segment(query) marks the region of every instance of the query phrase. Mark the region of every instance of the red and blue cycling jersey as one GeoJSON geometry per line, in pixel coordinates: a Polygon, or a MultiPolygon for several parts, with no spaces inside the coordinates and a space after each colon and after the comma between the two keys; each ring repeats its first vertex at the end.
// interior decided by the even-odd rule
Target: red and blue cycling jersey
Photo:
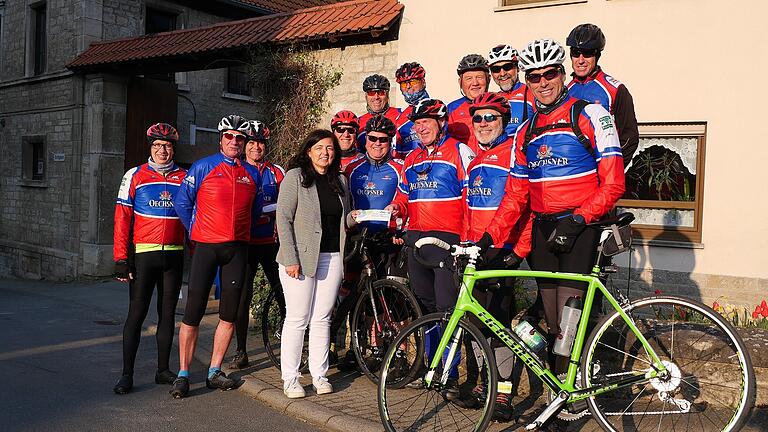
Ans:
{"type": "Polygon", "coordinates": [[[175,165],[165,175],[153,169],[146,163],[126,172],[122,179],[117,198],[114,220],[114,240],[113,253],[115,261],[126,260],[128,256],[129,243],[133,241],[136,253],[160,250],[183,250],[184,228],[174,208],[174,199],[186,174],[185,170],[175,165]]]}
{"type": "Polygon", "coordinates": [[[522,123],[531,117],[535,111],[534,96],[528,87],[523,83],[519,81],[508,91],[501,91],[500,94],[504,96],[508,101],[510,106],[510,120],[505,129],[508,136],[512,137],[522,123]]]}
{"type": "Polygon", "coordinates": [[[599,67],[596,72],[591,74],[583,79],[573,79],[568,85],[568,89],[569,95],[575,98],[584,100],[593,104],[599,104],[612,114],[614,114],[614,102],[616,98],[618,90],[622,83],[604,72],[599,67]]]}
{"type": "Polygon", "coordinates": [[[262,204],[261,191],[261,176],[257,168],[236,159],[228,158],[220,152],[195,162],[189,170],[174,200],[175,207],[180,219],[189,232],[191,240],[206,243],[220,243],[236,241],[250,242],[251,217],[260,217],[262,204]]]}
{"type": "Polygon", "coordinates": [[[355,151],[347,155],[342,154],[340,168],[340,172],[345,172],[346,168],[352,163],[358,160],[366,158],[364,157],[366,156],[355,149],[353,150],[355,151]]]}
{"type": "Polygon", "coordinates": [[[494,240],[505,238],[518,218],[524,211],[530,196],[530,205],[533,212],[539,214],[554,214],[569,211],[583,216],[587,223],[597,220],[610,211],[623,193],[625,185],[621,149],[612,117],[602,106],[594,104],[586,105],[577,120],[581,132],[588,138],[593,151],[589,151],[579,140],[572,130],[570,116],[572,105],[578,100],[569,96],[555,108],[547,113],[538,112],[534,118],[523,124],[514,137],[515,157],[505,189],[505,195],[488,230],[494,240]],[[530,142],[524,152],[523,146],[528,127],[533,127],[530,142]]]}
{"type": "MultiPolygon", "coordinates": [[[[463,239],[471,241],[478,241],[491,223],[504,195],[505,186],[510,175],[509,169],[511,162],[513,139],[505,135],[501,136],[507,138],[474,158],[468,168],[467,208],[465,228],[463,239]]],[[[525,258],[531,249],[531,236],[532,214],[528,206],[506,240],[498,241],[494,246],[498,248],[512,248],[516,255],[525,258]]]]}
{"type": "Polygon", "coordinates": [[[265,161],[255,165],[261,176],[262,204],[260,215],[253,215],[251,223],[251,233],[250,244],[271,244],[277,242],[275,227],[275,220],[277,200],[279,189],[279,185],[283,180],[285,173],[284,169],[278,165],[265,161]]]}
{"type": "MultiPolygon", "coordinates": [[[[384,161],[374,161],[367,157],[353,163],[348,166],[345,173],[349,181],[349,188],[351,193],[353,208],[359,210],[380,210],[391,204],[397,192],[403,165],[401,160],[387,157],[384,161]]],[[[360,225],[368,227],[369,231],[376,232],[385,230],[389,228],[389,223],[381,221],[365,221],[360,225]]]]}
{"type": "Polygon", "coordinates": [[[464,218],[467,183],[466,168],[474,156],[473,152],[464,144],[451,137],[444,135],[431,151],[423,145],[409,154],[404,162],[403,170],[394,203],[408,220],[408,228],[417,231],[441,231],[461,235],[464,231],[464,218]]]}
{"type": "Polygon", "coordinates": [[[413,129],[414,124],[409,118],[414,106],[410,105],[400,113],[395,122],[397,130],[395,145],[392,150],[392,157],[399,159],[405,159],[409,153],[419,147],[420,142],[418,136],[413,129]]]}
{"type": "MultiPolygon", "coordinates": [[[[366,151],[366,136],[365,127],[367,123],[373,116],[373,115],[367,112],[359,117],[358,119],[360,127],[360,130],[357,137],[358,149],[360,152],[365,153],[366,151]]],[[[382,114],[386,117],[390,119],[393,123],[397,124],[397,119],[400,114],[400,110],[394,107],[390,107],[382,114]]]]}
{"type": "Polygon", "coordinates": [[[465,144],[477,155],[481,150],[477,142],[474,132],[471,115],[469,110],[472,100],[462,95],[462,97],[453,101],[447,105],[448,115],[448,135],[465,144]]]}

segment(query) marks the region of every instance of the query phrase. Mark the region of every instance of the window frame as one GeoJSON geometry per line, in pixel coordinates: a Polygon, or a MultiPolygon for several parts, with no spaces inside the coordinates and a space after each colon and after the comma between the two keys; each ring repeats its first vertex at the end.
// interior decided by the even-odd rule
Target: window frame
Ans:
{"type": "Polygon", "coordinates": [[[650,242],[670,242],[700,244],[702,240],[703,205],[706,150],[707,122],[655,122],[653,123],[638,123],[640,138],[669,138],[682,137],[695,138],[697,142],[695,196],[694,201],[660,201],[650,200],[620,199],[615,206],[624,208],[667,209],[676,210],[694,210],[693,227],[651,225],[635,223],[632,226],[636,236],[650,242]]]}
{"type": "Polygon", "coordinates": [[[587,3],[588,0],[498,0],[498,6],[493,10],[496,12],[500,12],[512,10],[516,10],[536,8],[584,3],[587,3]]]}
{"type": "Polygon", "coordinates": [[[47,0],[35,2],[27,4],[26,46],[26,76],[31,77],[43,75],[47,72],[48,66],[48,21],[47,0]],[[38,37],[39,34],[38,29],[38,18],[41,10],[44,10],[44,17],[43,40],[41,45],[38,37]],[[38,54],[40,48],[42,48],[42,65],[41,63],[38,54]]]}
{"type": "Polygon", "coordinates": [[[32,186],[46,186],[48,178],[48,168],[49,163],[47,155],[47,140],[46,135],[24,135],[22,138],[22,181],[25,185],[32,186]],[[36,162],[42,162],[43,166],[42,173],[40,174],[35,173],[35,166],[36,162]],[[34,158],[37,152],[39,158],[34,158]]]}
{"type": "Polygon", "coordinates": [[[250,83],[248,65],[244,64],[242,65],[230,66],[226,68],[225,95],[243,96],[251,99],[252,93],[252,89],[250,83]],[[246,77],[246,82],[247,88],[244,93],[242,88],[233,88],[232,83],[232,74],[237,69],[244,69],[243,73],[246,77]]]}
{"type": "Polygon", "coordinates": [[[167,31],[173,31],[179,29],[179,25],[182,17],[180,11],[171,10],[151,4],[146,4],[144,12],[144,34],[146,35],[160,33],[167,31]],[[164,30],[159,32],[151,33],[147,33],[147,26],[149,22],[149,17],[150,11],[156,13],[174,17],[173,18],[173,28],[169,30],[164,30]]]}

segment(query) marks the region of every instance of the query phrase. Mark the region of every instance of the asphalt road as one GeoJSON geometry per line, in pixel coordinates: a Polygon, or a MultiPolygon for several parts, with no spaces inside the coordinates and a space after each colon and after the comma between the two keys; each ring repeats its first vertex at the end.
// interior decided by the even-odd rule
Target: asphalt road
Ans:
{"type": "MultiPolygon", "coordinates": [[[[154,374],[156,367],[156,350],[153,327],[155,322],[154,302],[150,310],[137,358],[133,392],[127,395],[115,395],[111,389],[121,373],[122,325],[128,305],[127,285],[114,282],[96,282],[60,284],[22,281],[0,280],[0,431],[253,431],[317,431],[315,427],[281,414],[237,391],[224,392],[206,389],[204,372],[208,366],[195,362],[191,368],[192,390],[189,398],[174,401],[168,394],[169,386],[154,385],[154,374]]],[[[171,357],[172,370],[178,369],[177,347],[171,357]]]]}

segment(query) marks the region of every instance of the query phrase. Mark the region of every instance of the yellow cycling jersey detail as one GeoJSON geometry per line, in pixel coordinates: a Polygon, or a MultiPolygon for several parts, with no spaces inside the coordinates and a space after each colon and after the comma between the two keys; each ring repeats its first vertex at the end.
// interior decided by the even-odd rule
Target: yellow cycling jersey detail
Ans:
{"type": "Polygon", "coordinates": [[[135,252],[138,253],[166,250],[183,250],[183,245],[168,245],[145,243],[140,243],[135,245],[135,252]]]}

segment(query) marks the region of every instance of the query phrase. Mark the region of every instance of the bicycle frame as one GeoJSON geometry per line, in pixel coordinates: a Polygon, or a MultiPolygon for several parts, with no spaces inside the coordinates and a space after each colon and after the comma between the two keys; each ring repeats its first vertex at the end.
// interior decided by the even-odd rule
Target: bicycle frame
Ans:
{"type": "MultiPolygon", "coordinates": [[[[453,336],[459,322],[467,313],[474,315],[487,327],[545,384],[556,394],[568,393],[568,403],[576,402],[597,395],[605,393],[664,374],[666,370],[660,359],[633,321],[618,302],[599,279],[600,267],[596,264],[589,275],[526,270],[477,270],[471,261],[465,269],[456,305],[445,328],[425,378],[426,385],[431,386],[434,373],[443,359],[443,355],[449,343],[453,343],[445,361],[446,366],[452,364],[457,350],[459,337],[453,336]],[[565,380],[562,381],[543,365],[518,336],[498,321],[473,298],[472,293],[476,281],[491,278],[507,278],[509,277],[546,278],[586,282],[588,286],[583,305],[582,318],[579,323],[572,350],[565,380]],[[587,318],[591,311],[595,294],[599,289],[613,309],[618,312],[629,328],[649,354],[653,363],[652,370],[644,374],[628,377],[609,384],[582,389],[575,388],[579,362],[587,335],[587,318]]],[[[445,367],[442,382],[447,378],[449,367],[445,367]]]]}

